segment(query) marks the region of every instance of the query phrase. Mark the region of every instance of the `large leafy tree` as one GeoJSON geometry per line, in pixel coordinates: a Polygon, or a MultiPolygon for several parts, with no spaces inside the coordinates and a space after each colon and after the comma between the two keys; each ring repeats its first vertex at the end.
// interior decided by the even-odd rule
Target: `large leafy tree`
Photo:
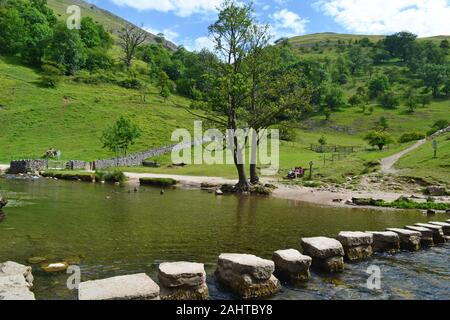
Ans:
{"type": "Polygon", "coordinates": [[[433,97],[439,97],[440,93],[441,86],[445,85],[450,77],[450,67],[447,65],[430,64],[426,64],[420,68],[419,73],[420,78],[423,80],[425,86],[432,91],[433,97]]]}
{"type": "Polygon", "coordinates": [[[390,53],[392,57],[399,58],[406,62],[411,55],[414,48],[414,44],[418,36],[409,32],[399,32],[392,35],[386,37],[384,41],[384,46],[386,50],[390,53]]]}
{"type": "Polygon", "coordinates": [[[83,42],[79,34],[78,30],[75,29],[69,30],[64,23],[59,23],[56,27],[52,41],[49,50],[49,55],[53,61],[64,66],[68,74],[73,74],[84,66],[85,62],[86,62],[87,52],[83,42]]]}
{"type": "Polygon", "coordinates": [[[118,155],[122,153],[126,155],[128,150],[129,146],[134,144],[137,138],[139,138],[141,134],[141,131],[137,125],[136,125],[130,120],[121,116],[115,124],[106,128],[102,135],[101,140],[103,144],[103,148],[106,148],[118,155]]]}

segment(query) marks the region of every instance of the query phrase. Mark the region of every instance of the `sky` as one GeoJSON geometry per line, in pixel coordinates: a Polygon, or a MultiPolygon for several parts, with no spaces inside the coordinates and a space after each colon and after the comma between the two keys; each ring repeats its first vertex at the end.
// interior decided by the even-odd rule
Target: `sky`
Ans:
{"type": "MultiPolygon", "coordinates": [[[[400,31],[410,31],[422,37],[450,34],[450,0],[254,0],[255,14],[260,23],[267,23],[271,25],[271,33],[274,40],[285,37],[323,32],[362,34],[390,34],[400,31]]],[[[149,31],[155,34],[163,33],[167,39],[178,45],[183,45],[190,50],[200,50],[205,47],[210,49],[213,45],[208,36],[208,27],[217,17],[217,8],[223,0],[88,0],[92,3],[138,25],[142,25],[149,31]]],[[[248,0],[238,0],[242,3],[248,0]]]]}

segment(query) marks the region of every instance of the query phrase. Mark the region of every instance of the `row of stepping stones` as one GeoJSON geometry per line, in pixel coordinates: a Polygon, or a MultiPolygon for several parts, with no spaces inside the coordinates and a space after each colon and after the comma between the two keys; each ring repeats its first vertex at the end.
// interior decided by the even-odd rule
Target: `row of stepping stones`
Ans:
{"type": "MultiPolygon", "coordinates": [[[[344,258],[348,261],[356,261],[370,257],[375,252],[387,252],[394,253],[402,250],[419,250],[421,246],[428,246],[438,243],[442,243],[450,239],[450,219],[445,223],[441,222],[419,223],[413,226],[407,226],[403,229],[397,228],[389,228],[384,231],[376,231],[358,232],[348,231],[340,232],[336,239],[324,237],[302,238],[301,243],[303,254],[294,249],[280,250],[273,253],[272,261],[248,254],[221,254],[218,259],[217,268],[215,274],[216,278],[221,285],[243,299],[260,298],[274,295],[282,288],[278,278],[287,280],[294,283],[306,281],[310,278],[310,266],[328,272],[342,272],[344,268],[344,258]]],[[[160,263],[158,273],[159,285],[144,273],[84,282],[79,285],[78,296],[80,300],[160,300],[203,300],[209,297],[208,288],[206,282],[206,273],[203,264],[190,262],[160,263]]],[[[14,265],[14,272],[32,279],[31,271],[29,267],[14,265]]],[[[25,290],[30,287],[24,287],[25,279],[20,287],[21,295],[28,294],[25,290]]],[[[2,281],[0,264],[0,286],[2,281]]]]}

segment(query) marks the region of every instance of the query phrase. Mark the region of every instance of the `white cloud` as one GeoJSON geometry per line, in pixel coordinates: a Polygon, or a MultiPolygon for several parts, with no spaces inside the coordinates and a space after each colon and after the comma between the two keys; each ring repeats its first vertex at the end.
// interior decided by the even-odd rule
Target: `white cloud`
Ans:
{"type": "Polygon", "coordinates": [[[427,36],[448,34],[450,30],[450,0],[320,0],[315,3],[316,7],[328,15],[333,17],[336,22],[352,32],[371,34],[387,34],[406,30],[417,34],[420,36],[427,36]]]}
{"type": "Polygon", "coordinates": [[[145,30],[155,35],[157,35],[160,33],[164,34],[164,38],[172,42],[175,42],[176,38],[178,38],[180,34],[175,31],[170,29],[166,29],[162,30],[156,29],[149,27],[144,27],[145,30]]]}
{"type": "Polygon", "coordinates": [[[188,39],[186,41],[184,45],[188,50],[193,51],[200,51],[205,48],[211,51],[214,51],[215,44],[214,43],[210,38],[206,36],[203,36],[198,38],[193,41],[188,39]]]}
{"type": "Polygon", "coordinates": [[[300,35],[306,33],[306,26],[309,22],[309,20],[305,18],[301,18],[297,13],[284,9],[282,10],[274,13],[270,16],[274,23],[273,24],[272,31],[277,38],[282,37],[288,37],[300,35]]]}
{"type": "Polygon", "coordinates": [[[143,11],[146,10],[154,10],[162,12],[173,12],[178,15],[184,17],[189,16],[195,13],[201,13],[214,12],[223,0],[110,0],[118,5],[127,6],[143,11]]]}

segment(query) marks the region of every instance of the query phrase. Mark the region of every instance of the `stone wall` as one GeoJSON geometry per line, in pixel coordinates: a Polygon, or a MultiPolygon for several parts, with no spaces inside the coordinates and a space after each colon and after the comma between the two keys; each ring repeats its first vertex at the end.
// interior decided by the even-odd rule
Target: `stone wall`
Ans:
{"type": "Polygon", "coordinates": [[[179,150],[200,144],[201,142],[192,141],[191,143],[187,143],[181,147],[177,144],[172,145],[149,150],[142,152],[133,154],[128,156],[94,161],[92,165],[93,170],[98,170],[105,169],[111,167],[122,167],[141,166],[144,160],[149,158],[166,154],[172,152],[172,150],[179,150]]]}
{"type": "Polygon", "coordinates": [[[67,162],[66,167],[69,170],[90,170],[91,168],[91,163],[83,161],[77,160],[71,160],[67,162]]]}
{"type": "Polygon", "coordinates": [[[34,160],[29,159],[27,160],[17,160],[11,161],[10,166],[8,173],[13,174],[25,173],[39,171],[47,169],[48,165],[48,161],[46,159],[42,159],[34,160]]]}

